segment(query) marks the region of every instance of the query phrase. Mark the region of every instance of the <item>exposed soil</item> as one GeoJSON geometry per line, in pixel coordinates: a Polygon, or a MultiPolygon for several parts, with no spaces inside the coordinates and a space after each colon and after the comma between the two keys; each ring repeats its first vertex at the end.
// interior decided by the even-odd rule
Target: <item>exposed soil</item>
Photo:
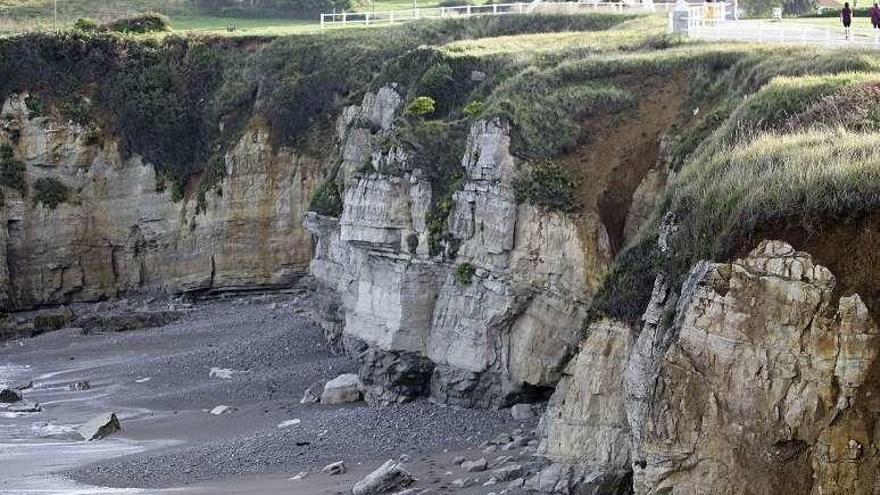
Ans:
{"type": "Polygon", "coordinates": [[[633,193],[651,169],[657,165],[660,157],[660,140],[664,132],[668,131],[678,118],[686,93],[687,83],[684,76],[647,81],[639,81],[643,97],[634,111],[602,115],[584,123],[591,140],[559,160],[572,172],[578,183],[576,195],[578,210],[584,212],[597,211],[608,233],[613,254],[618,253],[625,243],[623,232],[633,193]]]}

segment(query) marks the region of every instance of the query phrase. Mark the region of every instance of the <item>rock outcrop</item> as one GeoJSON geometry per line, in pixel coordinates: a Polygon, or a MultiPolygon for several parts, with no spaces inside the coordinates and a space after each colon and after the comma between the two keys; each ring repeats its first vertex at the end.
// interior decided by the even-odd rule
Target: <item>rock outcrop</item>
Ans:
{"type": "MultiPolygon", "coordinates": [[[[162,192],[155,168],[136,155],[125,158],[111,135],[96,140],[89,129],[75,123],[30,116],[23,94],[4,101],[0,115],[4,124],[0,132],[0,145],[12,146],[14,159],[25,165],[25,180],[29,188],[39,179],[55,179],[69,188],[69,199],[52,208],[12,188],[3,187],[4,205],[0,212],[0,300],[8,309],[114,297],[127,293],[153,291],[178,292],[281,286],[305,272],[311,255],[311,241],[300,220],[323,167],[319,160],[301,157],[287,149],[274,149],[264,126],[255,122],[225,156],[226,177],[200,201],[196,194],[188,194],[182,201],[174,202],[169,189],[162,192]]],[[[197,190],[198,176],[190,186],[197,190]]]]}
{"type": "MultiPolygon", "coordinates": [[[[630,452],[631,440],[624,402],[623,377],[634,340],[634,334],[629,326],[621,322],[610,320],[600,320],[590,325],[578,354],[569,364],[554,393],[542,422],[542,440],[538,452],[556,463],[575,465],[581,476],[568,476],[565,486],[575,487],[589,480],[602,479],[603,483],[624,486],[630,475],[630,452]]],[[[544,479],[562,469],[555,468],[545,473],[544,479]]],[[[539,485],[544,486],[550,482],[541,481],[539,485]]]]}
{"type": "Polygon", "coordinates": [[[413,168],[404,151],[382,146],[393,132],[385,112],[395,100],[384,93],[366,97],[362,105],[345,110],[338,127],[346,160],[337,179],[345,189],[343,210],[339,219],[307,213],[305,224],[318,241],[310,269],[317,282],[316,310],[331,341],[359,356],[361,377],[368,402],[392,403],[427,394],[442,402],[471,406],[504,406],[522,397],[545,393],[561,376],[564,363],[579,343],[587,306],[611,257],[606,233],[595,215],[586,215],[579,226],[571,216],[517,203],[513,189],[514,159],[509,152],[509,127],[501,121],[477,122],[471,128],[461,163],[466,179],[452,197],[443,232],[432,231],[428,221],[440,198],[435,198],[435,187],[421,170],[413,168]],[[367,117],[382,114],[380,126],[367,117]],[[456,276],[463,269],[469,276],[456,276]]]}
{"type": "Polygon", "coordinates": [[[693,270],[676,305],[676,316],[664,338],[657,339],[658,332],[642,332],[637,348],[649,347],[641,341],[650,340],[658,358],[628,377],[627,389],[642,388],[646,393],[629,394],[634,401],[629,425],[637,435],[638,452],[633,461],[636,494],[846,493],[851,494],[874,494],[880,481],[880,447],[876,433],[880,420],[880,402],[877,395],[880,375],[880,330],[857,294],[835,295],[835,277],[825,268],[814,263],[811,257],[782,242],[765,241],[746,258],[729,263],[699,265],[693,270]]]}
{"type": "Polygon", "coordinates": [[[592,324],[576,358],[569,364],[543,420],[540,451],[555,462],[526,486],[536,493],[581,493],[589,479],[624,480],[630,464],[636,494],[873,494],[880,481],[880,444],[876,433],[880,424],[880,358],[880,329],[857,294],[837,294],[835,277],[809,256],[780,241],[764,241],[746,257],[729,263],[698,262],[675,297],[665,277],[659,276],[637,340],[626,324],[607,320],[592,324]]]}

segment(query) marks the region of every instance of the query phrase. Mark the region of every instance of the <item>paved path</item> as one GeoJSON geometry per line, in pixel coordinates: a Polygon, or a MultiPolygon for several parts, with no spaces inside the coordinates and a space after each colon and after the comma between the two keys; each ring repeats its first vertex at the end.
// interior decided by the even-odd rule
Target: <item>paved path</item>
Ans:
{"type": "Polygon", "coordinates": [[[721,23],[716,25],[693,26],[689,33],[692,37],[709,40],[727,40],[750,41],[765,43],[811,44],[832,47],[880,48],[880,44],[874,37],[871,29],[854,29],[850,40],[846,40],[843,28],[828,28],[817,26],[767,22],[768,21],[741,21],[721,23]]]}

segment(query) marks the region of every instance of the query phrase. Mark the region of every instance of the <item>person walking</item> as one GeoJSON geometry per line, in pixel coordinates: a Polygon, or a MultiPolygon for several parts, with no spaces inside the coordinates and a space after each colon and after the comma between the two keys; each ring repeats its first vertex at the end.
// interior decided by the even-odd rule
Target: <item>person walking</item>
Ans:
{"type": "Polygon", "coordinates": [[[873,28],[872,30],[875,42],[880,42],[880,6],[876,1],[873,6],[870,10],[870,17],[873,28]]]}
{"type": "Polygon", "coordinates": [[[845,2],[843,9],[841,11],[841,20],[845,30],[845,39],[850,41],[851,33],[851,28],[852,18],[853,12],[848,2],[845,2]]]}

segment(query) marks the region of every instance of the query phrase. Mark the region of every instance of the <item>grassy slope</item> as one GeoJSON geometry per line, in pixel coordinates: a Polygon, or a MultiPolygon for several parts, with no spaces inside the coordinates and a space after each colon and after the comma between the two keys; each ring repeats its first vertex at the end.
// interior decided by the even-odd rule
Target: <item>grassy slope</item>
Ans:
{"type": "Polygon", "coordinates": [[[695,75],[689,108],[695,116],[684,121],[673,135],[673,165],[681,170],[660,209],[628,249],[621,254],[600,295],[595,311],[636,323],[647,302],[655,274],[664,272],[679,285],[692,265],[702,259],[727,260],[773,232],[804,231],[821,238],[824,226],[870,214],[880,208],[880,155],[875,150],[880,134],[880,101],[873,90],[880,80],[880,65],[871,52],[852,52],[845,58],[833,51],[789,48],[761,49],[756,47],[749,53],[738,55],[733,63],[716,67],[714,71],[729,67],[715,78],[705,77],[705,68],[695,75]],[[660,256],[656,246],[656,233],[660,218],[666,211],[673,213],[681,230],[672,239],[672,256],[660,256]]]}

